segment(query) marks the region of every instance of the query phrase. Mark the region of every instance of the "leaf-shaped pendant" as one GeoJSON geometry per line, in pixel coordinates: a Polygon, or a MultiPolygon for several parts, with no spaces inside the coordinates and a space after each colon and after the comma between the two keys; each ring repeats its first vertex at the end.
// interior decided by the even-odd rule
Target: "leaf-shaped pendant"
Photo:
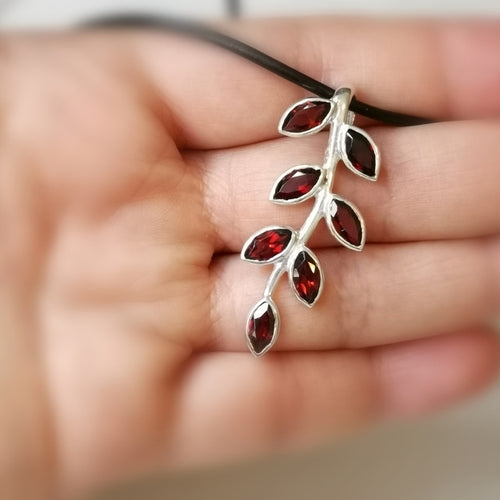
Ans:
{"type": "Polygon", "coordinates": [[[357,208],[350,202],[332,192],[337,164],[342,160],[351,171],[362,177],[373,181],[377,179],[380,166],[380,158],[378,149],[371,138],[362,130],[352,125],[355,117],[350,108],[352,93],[349,88],[342,87],[335,91],[331,99],[311,97],[296,103],[285,111],[279,123],[279,133],[293,137],[304,136],[316,133],[329,126],[329,137],[322,166],[308,165],[298,165],[287,170],[275,181],[269,198],[272,202],[280,204],[296,204],[314,197],[310,212],[300,229],[278,226],[264,228],[250,237],[244,245],[241,255],[244,260],[261,264],[274,263],[262,297],[252,310],[247,321],[246,337],[249,348],[254,355],[259,356],[268,351],[276,340],[279,329],[278,311],[272,299],[281,278],[287,272],[290,285],[299,301],[311,308],[321,296],[324,280],[323,272],[317,258],[307,245],[319,222],[324,218],[333,236],[343,245],[352,250],[362,251],[366,239],[364,221],[357,208]]]}
{"type": "Polygon", "coordinates": [[[342,158],[347,167],[356,174],[369,180],[376,181],[379,173],[380,163],[378,148],[370,137],[362,130],[353,126],[344,126],[343,136],[341,142],[341,148],[342,158]]]}
{"type": "Polygon", "coordinates": [[[254,355],[260,356],[269,350],[277,339],[277,335],[279,328],[279,317],[277,309],[272,300],[269,298],[263,299],[257,303],[250,313],[248,318],[246,331],[247,335],[247,343],[249,348],[254,355]]]}
{"type": "Polygon", "coordinates": [[[278,130],[282,134],[294,137],[312,134],[318,132],[326,126],[329,122],[333,108],[332,102],[328,99],[316,98],[309,98],[300,101],[288,108],[283,115],[279,123],[278,130]]]}
{"type": "Polygon", "coordinates": [[[365,242],[365,228],[363,219],[358,209],[352,204],[346,200],[336,195],[332,195],[331,201],[328,205],[327,213],[325,215],[325,219],[330,230],[334,237],[343,245],[351,249],[359,251],[363,249],[365,242]]]}
{"type": "Polygon", "coordinates": [[[295,292],[298,299],[309,307],[312,307],[319,297],[321,293],[323,284],[323,274],[318,260],[314,254],[308,248],[303,248],[298,252],[293,260],[293,264],[289,271],[289,275],[290,283],[295,292]]]}
{"type": "Polygon", "coordinates": [[[275,183],[272,189],[270,197],[271,201],[276,203],[287,204],[299,203],[313,196],[321,184],[324,177],[324,170],[317,166],[304,165],[292,168],[286,171],[275,183]]]}
{"type": "Polygon", "coordinates": [[[251,262],[265,264],[272,263],[282,257],[284,253],[288,250],[296,238],[296,234],[294,230],[286,227],[275,226],[262,229],[252,235],[244,245],[241,254],[241,259],[251,262]]]}

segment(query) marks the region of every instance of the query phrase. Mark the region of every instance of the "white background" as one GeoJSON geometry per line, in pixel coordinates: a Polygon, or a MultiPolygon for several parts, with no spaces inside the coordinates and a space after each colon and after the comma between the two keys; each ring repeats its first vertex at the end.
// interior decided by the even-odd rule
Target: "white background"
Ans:
{"type": "MultiPolygon", "coordinates": [[[[422,500],[500,500],[500,387],[467,406],[425,421],[379,429],[337,446],[303,455],[206,472],[167,477],[141,484],[132,490],[128,487],[114,494],[106,493],[105,498],[127,499],[132,498],[223,500],[422,500]]],[[[224,15],[226,5],[223,1],[120,0],[87,0],[83,2],[64,0],[14,0],[0,2],[0,25],[7,27],[48,27],[75,21],[83,16],[115,10],[137,9],[200,17],[224,15]]],[[[423,0],[407,2],[387,0],[330,1],[326,0],[243,0],[243,14],[253,16],[323,13],[402,14],[500,17],[500,0],[461,0],[449,1],[423,0]]]]}

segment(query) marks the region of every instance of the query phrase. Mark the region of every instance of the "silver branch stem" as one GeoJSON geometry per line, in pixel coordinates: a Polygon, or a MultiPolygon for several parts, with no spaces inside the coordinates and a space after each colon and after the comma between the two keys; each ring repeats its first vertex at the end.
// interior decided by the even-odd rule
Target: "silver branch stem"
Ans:
{"type": "Polygon", "coordinates": [[[294,258],[296,252],[293,250],[302,248],[307,242],[313,233],[321,219],[327,214],[331,191],[333,186],[336,168],[340,158],[340,147],[339,143],[343,126],[345,123],[352,124],[354,117],[353,113],[349,111],[349,105],[352,97],[351,90],[347,88],[340,88],[331,99],[334,107],[334,111],[330,120],[330,132],[324,162],[322,167],[325,172],[325,177],[323,184],[315,195],[315,201],[312,210],[299,231],[296,239],[291,250],[287,252],[286,256],[274,265],[273,269],[269,277],[264,293],[264,298],[269,299],[274,291],[280,279],[289,267],[289,259],[294,258]]]}

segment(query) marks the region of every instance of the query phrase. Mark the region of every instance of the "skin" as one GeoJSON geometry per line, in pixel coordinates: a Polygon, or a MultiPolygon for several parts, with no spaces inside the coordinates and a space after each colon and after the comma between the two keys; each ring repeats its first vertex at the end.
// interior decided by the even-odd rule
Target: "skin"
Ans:
{"type": "Polygon", "coordinates": [[[495,377],[499,363],[499,341],[485,323],[499,308],[498,212],[500,195],[500,93],[500,25],[492,23],[444,23],[326,19],[255,22],[228,26],[228,30],[327,83],[353,85],[359,97],[377,105],[432,117],[447,122],[401,130],[361,121],[384,155],[380,180],[374,185],[341,170],[334,189],[358,205],[368,227],[368,243],[362,255],[336,247],[324,227],[310,241],[324,267],[327,279],[323,299],[310,311],[298,305],[284,282],[275,296],[283,318],[282,333],[273,351],[258,361],[247,352],[243,333],[247,312],[260,297],[270,269],[241,263],[237,254],[249,233],[274,222],[300,227],[310,208],[308,204],[292,208],[274,206],[266,200],[274,179],[291,165],[322,160],[326,136],[297,140],[277,137],[276,125],[284,109],[305,95],[300,89],[230,54],[182,38],[146,33],[94,33],[4,36],[0,43],[1,132],[0,137],[0,397],[0,498],[67,497],[108,482],[146,472],[218,462],[332,440],[383,418],[413,417],[446,407],[480,390],[495,377]]]}

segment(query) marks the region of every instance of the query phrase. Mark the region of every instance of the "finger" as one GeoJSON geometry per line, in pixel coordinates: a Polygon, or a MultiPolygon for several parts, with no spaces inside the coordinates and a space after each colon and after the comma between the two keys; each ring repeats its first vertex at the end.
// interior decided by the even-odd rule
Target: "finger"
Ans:
{"type": "MultiPolygon", "coordinates": [[[[498,236],[492,240],[490,256],[492,260],[493,264],[493,276],[492,280],[494,281],[495,285],[494,295],[497,297],[500,297],[500,235],[496,235],[498,236]]],[[[500,330],[500,305],[497,312],[496,322],[500,330]]]]}
{"type": "MultiPolygon", "coordinates": [[[[412,243],[395,245],[368,245],[362,254],[344,249],[319,250],[316,254],[324,273],[324,286],[322,295],[313,308],[308,309],[298,302],[287,280],[283,278],[274,296],[281,318],[280,335],[274,348],[279,350],[332,349],[341,347],[357,348],[410,340],[431,334],[443,333],[485,323],[498,305],[494,296],[493,264],[487,246],[470,241],[454,242],[412,243]]],[[[246,318],[252,307],[261,299],[270,271],[269,266],[251,266],[235,256],[219,258],[213,266],[214,289],[211,349],[232,351],[247,350],[245,338],[246,318]]]]}
{"type": "MultiPolygon", "coordinates": [[[[458,122],[406,129],[378,128],[370,131],[382,154],[382,171],[377,183],[364,182],[342,167],[338,169],[334,190],[358,206],[366,222],[368,241],[385,242],[461,238],[490,235],[500,231],[498,212],[500,205],[500,169],[496,160],[500,155],[500,121],[458,122]]],[[[310,201],[291,207],[283,207],[269,202],[270,191],[275,180],[287,169],[300,164],[322,164],[327,137],[321,135],[301,141],[285,138],[256,145],[223,151],[192,153],[186,156],[188,162],[200,165],[205,184],[205,202],[213,222],[220,250],[237,252],[249,236],[261,227],[276,223],[298,228],[303,224],[311,208],[310,201]]],[[[324,225],[320,224],[311,245],[329,246],[334,240],[324,225]]]]}
{"type": "Polygon", "coordinates": [[[398,417],[419,415],[442,408],[466,397],[491,381],[499,367],[499,343],[497,338],[485,331],[471,331],[464,334],[455,334],[367,350],[302,353],[275,353],[258,361],[245,354],[204,354],[187,374],[178,414],[183,416],[178,421],[173,457],[177,465],[190,464],[194,461],[227,460],[237,454],[248,455],[311,443],[341,436],[382,416],[398,417]]]}
{"type": "MultiPolygon", "coordinates": [[[[437,118],[458,118],[496,114],[500,111],[500,96],[497,90],[500,83],[500,31],[498,22],[447,22],[322,18],[317,19],[253,21],[236,24],[228,27],[235,36],[252,44],[292,66],[336,87],[349,84],[355,88],[357,97],[372,104],[400,111],[437,118]]],[[[217,148],[250,143],[274,137],[279,117],[289,105],[306,94],[302,89],[228,52],[182,38],[149,35],[137,37],[132,46],[126,41],[122,44],[127,60],[136,60],[131,55],[135,54],[139,65],[158,98],[157,108],[180,143],[191,148],[217,148]]]]}

